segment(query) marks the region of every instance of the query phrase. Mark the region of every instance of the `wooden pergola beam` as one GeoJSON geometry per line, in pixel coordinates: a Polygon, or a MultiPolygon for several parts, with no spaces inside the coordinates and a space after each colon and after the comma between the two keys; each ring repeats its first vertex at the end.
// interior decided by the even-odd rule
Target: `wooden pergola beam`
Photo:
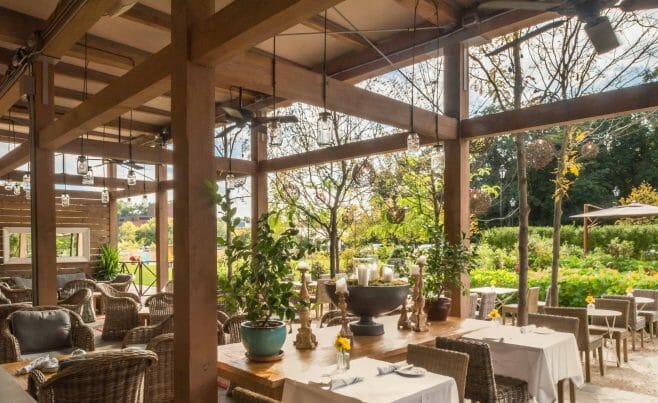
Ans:
{"type": "Polygon", "coordinates": [[[649,111],[658,109],[658,83],[651,83],[584,96],[568,100],[528,107],[516,110],[492,114],[463,120],[461,126],[462,138],[476,138],[507,134],[587,121],[614,117],[632,113],[649,111]]]}
{"type": "Polygon", "coordinates": [[[122,18],[139,23],[164,32],[170,32],[171,28],[171,15],[145,5],[140,3],[136,3],[127,11],[121,15],[122,18]]]}
{"type": "MultiPolygon", "coordinates": [[[[410,106],[403,102],[333,79],[327,79],[327,108],[332,110],[408,130],[410,121],[410,106]]],[[[240,86],[268,94],[272,93],[272,59],[252,52],[247,52],[228,61],[216,69],[216,82],[220,84],[240,86]]],[[[290,100],[300,101],[322,107],[322,75],[300,67],[279,63],[277,67],[277,94],[290,100]]],[[[456,120],[416,107],[415,112],[415,128],[418,133],[427,137],[435,138],[437,119],[438,123],[439,138],[444,139],[456,138],[456,120]]]]}
{"type": "MultiPolygon", "coordinates": [[[[351,30],[327,18],[327,34],[343,42],[362,48],[366,48],[370,46],[369,42],[357,34],[344,33],[347,31],[351,31],[351,30]]],[[[325,21],[323,16],[316,15],[301,23],[303,25],[319,32],[324,32],[325,21]]]]}
{"type": "Polygon", "coordinates": [[[439,26],[459,22],[461,17],[460,12],[445,0],[397,0],[395,1],[412,12],[417,7],[417,15],[433,25],[437,25],[437,9],[439,15],[438,24],[439,26]]]}
{"type": "MultiPolygon", "coordinates": [[[[104,185],[111,190],[124,189],[128,187],[125,179],[107,177],[105,178],[96,176],[94,179],[94,184],[87,186],[99,187],[103,187],[104,185]]],[[[81,185],[82,176],[74,174],[54,174],[53,179],[55,185],[62,185],[65,183],[70,186],[76,186],[81,185]]],[[[11,179],[21,183],[24,172],[19,171],[15,171],[3,177],[6,179],[11,179]]],[[[138,180],[135,186],[141,189],[145,184],[148,185],[155,182],[138,180]]]]}
{"type": "Polygon", "coordinates": [[[191,60],[204,65],[213,66],[240,54],[276,34],[294,26],[304,21],[343,0],[283,0],[263,2],[256,0],[244,0],[237,2],[232,2],[210,17],[191,28],[191,60]]]}

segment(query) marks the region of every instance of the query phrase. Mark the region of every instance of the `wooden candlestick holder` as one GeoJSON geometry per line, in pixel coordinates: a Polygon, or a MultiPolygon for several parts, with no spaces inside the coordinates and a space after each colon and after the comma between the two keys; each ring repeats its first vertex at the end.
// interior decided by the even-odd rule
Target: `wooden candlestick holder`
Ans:
{"type": "Polygon", "coordinates": [[[405,297],[402,304],[401,313],[397,324],[397,328],[399,329],[410,330],[412,327],[412,325],[408,315],[407,302],[407,297],[405,297]]]}
{"type": "Polygon", "coordinates": [[[298,330],[294,344],[297,349],[303,350],[316,348],[318,343],[316,337],[312,332],[311,326],[310,309],[309,311],[310,298],[307,286],[306,274],[307,268],[300,268],[298,269],[301,273],[301,278],[302,282],[300,296],[302,307],[299,312],[301,326],[298,330]]]}
{"type": "Polygon", "coordinates": [[[339,300],[337,305],[339,310],[341,311],[341,329],[338,334],[342,337],[348,338],[352,346],[353,343],[353,334],[349,327],[349,321],[347,318],[347,307],[346,298],[348,294],[347,292],[335,292],[338,296],[339,300]]]}
{"type": "Polygon", "coordinates": [[[412,330],[419,332],[430,331],[427,322],[427,316],[424,311],[425,303],[425,299],[423,293],[423,274],[424,262],[417,262],[419,267],[419,273],[416,278],[414,289],[413,298],[414,305],[413,306],[413,311],[411,320],[412,324],[412,330]]]}

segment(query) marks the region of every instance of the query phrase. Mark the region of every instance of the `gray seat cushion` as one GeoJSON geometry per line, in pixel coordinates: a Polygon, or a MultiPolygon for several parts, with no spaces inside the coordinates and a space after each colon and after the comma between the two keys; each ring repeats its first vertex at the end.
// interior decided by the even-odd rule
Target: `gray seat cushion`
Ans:
{"type": "Polygon", "coordinates": [[[32,289],[32,280],[31,278],[17,277],[12,277],[12,281],[14,284],[16,288],[32,289]]]}
{"type": "Polygon", "coordinates": [[[71,281],[76,280],[86,279],[86,276],[84,272],[79,272],[75,273],[72,273],[58,274],[56,280],[57,284],[57,288],[59,289],[63,288],[65,284],[71,281]]]}
{"type": "Polygon", "coordinates": [[[71,323],[69,313],[63,310],[49,310],[47,311],[17,311],[12,314],[11,319],[12,332],[18,341],[22,354],[28,354],[32,353],[63,349],[72,346],[71,335],[71,323]]]}

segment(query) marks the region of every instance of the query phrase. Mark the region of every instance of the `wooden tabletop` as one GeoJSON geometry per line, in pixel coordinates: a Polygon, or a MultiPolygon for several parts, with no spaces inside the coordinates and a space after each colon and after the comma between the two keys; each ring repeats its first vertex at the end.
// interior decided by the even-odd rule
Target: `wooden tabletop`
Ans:
{"type": "MultiPolygon", "coordinates": [[[[281,398],[285,378],[299,378],[299,374],[308,370],[312,367],[325,367],[336,363],[336,351],[333,345],[336,335],[340,328],[336,326],[327,328],[313,329],[318,341],[318,347],[314,350],[297,350],[293,345],[296,335],[296,328],[287,337],[283,348],[284,356],[281,361],[270,363],[254,363],[247,360],[242,342],[218,347],[218,375],[238,385],[277,399],[281,398]]],[[[384,324],[385,334],[380,336],[355,336],[351,354],[352,358],[366,357],[392,362],[406,360],[406,349],[408,344],[423,344],[434,345],[434,341],[437,336],[458,337],[470,332],[492,326],[492,322],[469,319],[450,318],[444,322],[431,322],[429,332],[414,332],[410,330],[397,330],[397,316],[375,318],[377,322],[384,324]]]]}
{"type": "Polygon", "coordinates": [[[654,299],[646,297],[635,297],[635,300],[636,304],[640,304],[642,305],[654,303],[655,301],[654,299]]]}
{"type": "Polygon", "coordinates": [[[488,293],[495,293],[498,295],[502,295],[506,294],[517,293],[518,289],[514,288],[496,287],[478,287],[476,288],[472,288],[471,287],[470,292],[479,293],[477,294],[488,293]]]}
{"type": "Polygon", "coordinates": [[[622,314],[621,312],[613,310],[601,309],[588,309],[587,312],[588,316],[595,317],[612,317],[621,316],[622,314]]]}
{"type": "MultiPolygon", "coordinates": [[[[14,364],[20,364],[18,363],[11,363],[9,364],[1,364],[3,370],[0,370],[0,392],[2,396],[0,400],[1,401],[16,403],[34,403],[34,399],[26,392],[27,388],[27,375],[23,375],[19,377],[14,377],[13,374],[15,369],[12,370],[14,364]]],[[[16,368],[17,369],[25,365],[25,361],[21,365],[17,365],[16,368]]]]}

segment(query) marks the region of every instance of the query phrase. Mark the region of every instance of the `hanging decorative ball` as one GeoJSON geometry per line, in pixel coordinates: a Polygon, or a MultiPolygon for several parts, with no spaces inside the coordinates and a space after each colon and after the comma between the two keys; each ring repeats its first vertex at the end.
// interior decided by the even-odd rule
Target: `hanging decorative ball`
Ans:
{"type": "Polygon", "coordinates": [[[583,158],[589,159],[593,159],[597,156],[599,151],[599,147],[596,143],[592,142],[588,142],[582,146],[580,151],[583,158]]]}
{"type": "Polygon", "coordinates": [[[491,198],[484,190],[475,188],[476,189],[470,189],[470,209],[473,214],[477,215],[485,213],[491,206],[491,198]]]}
{"type": "Polygon", "coordinates": [[[300,196],[300,192],[298,188],[294,183],[288,182],[283,185],[283,187],[285,192],[291,197],[295,199],[299,197],[300,196]]]}
{"type": "Polygon", "coordinates": [[[549,164],[554,157],[554,152],[553,145],[546,139],[541,138],[532,141],[526,146],[527,158],[527,163],[529,167],[536,169],[540,169],[549,164]]]}
{"type": "Polygon", "coordinates": [[[366,186],[372,183],[374,173],[374,169],[369,161],[365,161],[361,164],[355,164],[353,171],[354,182],[360,186],[366,186]]]}
{"type": "Polygon", "coordinates": [[[396,204],[393,206],[388,208],[386,212],[386,218],[389,223],[394,224],[398,224],[402,223],[405,217],[406,213],[405,209],[400,207],[396,204]]]}

